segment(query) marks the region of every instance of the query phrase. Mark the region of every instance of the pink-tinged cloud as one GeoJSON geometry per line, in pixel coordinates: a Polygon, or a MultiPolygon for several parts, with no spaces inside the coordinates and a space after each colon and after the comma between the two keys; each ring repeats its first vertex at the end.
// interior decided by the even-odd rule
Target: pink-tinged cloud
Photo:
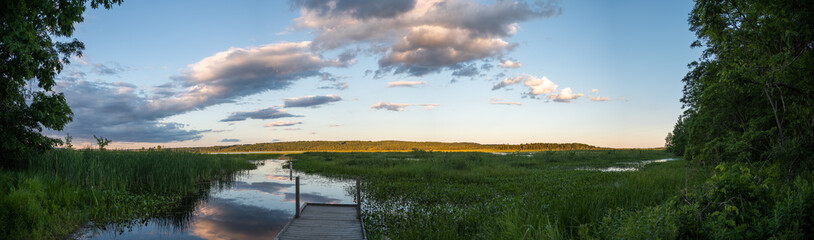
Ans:
{"type": "Polygon", "coordinates": [[[510,68],[514,69],[519,68],[523,65],[521,63],[517,61],[508,60],[504,60],[497,65],[504,68],[510,68]]]}
{"type": "Polygon", "coordinates": [[[389,82],[387,85],[388,88],[397,87],[413,87],[421,85],[425,85],[428,83],[424,81],[410,81],[398,80],[400,81],[389,82]]]}
{"type": "Polygon", "coordinates": [[[396,103],[384,102],[380,102],[371,106],[372,109],[378,110],[382,109],[392,111],[404,111],[405,108],[409,106],[421,106],[425,107],[426,110],[431,110],[435,108],[436,107],[440,106],[440,104],[414,104],[396,103]]]}
{"type": "Polygon", "coordinates": [[[264,126],[267,127],[274,127],[291,126],[301,124],[303,123],[298,121],[297,122],[285,121],[274,121],[276,122],[265,123],[264,126]]]}
{"type": "Polygon", "coordinates": [[[549,95],[548,98],[554,100],[555,102],[559,102],[568,103],[572,100],[574,100],[584,96],[584,94],[580,93],[578,93],[574,94],[571,88],[565,88],[560,91],[559,94],[554,93],[554,94],[549,95]]]}

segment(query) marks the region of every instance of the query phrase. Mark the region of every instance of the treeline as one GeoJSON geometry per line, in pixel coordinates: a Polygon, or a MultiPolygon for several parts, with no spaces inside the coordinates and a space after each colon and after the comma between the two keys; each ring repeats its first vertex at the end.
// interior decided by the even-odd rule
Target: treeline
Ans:
{"type": "Polygon", "coordinates": [[[684,84],[682,102],[685,110],[666,139],[666,149],[699,165],[715,166],[715,174],[703,185],[683,190],[670,209],[677,218],[678,239],[810,239],[814,237],[814,140],[814,41],[814,5],[809,1],[795,0],[781,1],[747,0],[696,0],[695,7],[689,17],[690,28],[699,39],[690,46],[704,48],[700,59],[689,64],[690,70],[683,80],[684,84]]]}
{"type": "Polygon", "coordinates": [[[199,147],[191,148],[182,148],[178,150],[184,150],[204,152],[242,152],[265,151],[304,151],[313,152],[338,151],[342,152],[353,151],[367,151],[371,152],[380,151],[410,151],[414,150],[431,151],[549,151],[572,150],[593,150],[608,149],[600,147],[579,143],[539,143],[519,144],[515,145],[509,144],[488,144],[468,143],[464,142],[458,143],[432,142],[388,141],[297,141],[293,142],[264,143],[224,146],[199,147]]]}

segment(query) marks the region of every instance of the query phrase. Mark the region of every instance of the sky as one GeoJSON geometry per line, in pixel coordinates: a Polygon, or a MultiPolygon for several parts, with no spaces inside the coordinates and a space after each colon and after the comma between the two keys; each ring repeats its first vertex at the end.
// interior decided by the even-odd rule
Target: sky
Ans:
{"type": "Polygon", "coordinates": [[[88,9],[73,36],[86,44],[82,57],[75,57],[59,75],[57,91],[63,92],[75,116],[63,131],[48,133],[59,138],[71,134],[77,147],[91,146],[94,135],[111,139],[113,148],[209,146],[309,140],[386,140],[468,142],[490,144],[546,142],[561,143],[577,142],[606,147],[661,147],[682,110],[679,101],[688,64],[700,56],[700,50],[689,48],[695,37],[688,29],[687,19],[693,1],[553,1],[387,0],[371,2],[356,0],[295,0],[287,1],[127,1],[111,9],[88,9]]]}

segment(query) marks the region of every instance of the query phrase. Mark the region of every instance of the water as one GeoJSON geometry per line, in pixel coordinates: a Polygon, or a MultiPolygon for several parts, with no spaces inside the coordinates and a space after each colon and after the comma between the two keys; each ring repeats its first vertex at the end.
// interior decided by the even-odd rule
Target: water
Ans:
{"type": "Polygon", "coordinates": [[[649,160],[634,162],[622,162],[616,163],[623,166],[615,166],[604,168],[589,168],[591,167],[577,168],[576,170],[596,171],[607,172],[617,172],[638,171],[642,167],[648,164],[655,163],[661,163],[669,161],[678,160],[675,158],[669,158],[665,159],[649,160]]]}
{"type": "MultiPolygon", "coordinates": [[[[226,189],[215,189],[192,201],[188,211],[176,213],[167,217],[152,219],[143,224],[107,230],[95,229],[87,229],[78,234],[77,239],[272,239],[294,215],[295,187],[293,179],[289,179],[289,169],[282,169],[283,160],[272,159],[258,162],[263,164],[240,177],[226,189]]],[[[356,180],[343,180],[293,171],[294,177],[300,176],[300,193],[301,202],[328,203],[353,203],[352,189],[356,180]]]]}

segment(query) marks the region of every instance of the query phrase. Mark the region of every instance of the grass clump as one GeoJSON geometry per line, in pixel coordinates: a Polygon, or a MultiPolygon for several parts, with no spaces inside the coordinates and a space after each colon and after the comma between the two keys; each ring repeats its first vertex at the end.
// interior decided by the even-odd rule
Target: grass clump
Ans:
{"type": "Polygon", "coordinates": [[[135,152],[131,151],[53,150],[29,160],[28,169],[15,171],[7,170],[0,171],[0,226],[0,235],[8,239],[48,239],[65,238],[79,228],[90,224],[100,226],[111,224],[126,224],[145,220],[174,210],[185,198],[201,189],[228,183],[241,171],[256,167],[248,159],[255,159],[262,156],[220,155],[211,155],[162,151],[135,152]]]}
{"type": "MultiPolygon", "coordinates": [[[[563,151],[498,155],[486,153],[437,153],[418,151],[403,153],[307,153],[296,156],[295,169],[332,175],[364,177],[363,190],[365,197],[365,223],[371,239],[558,239],[596,236],[602,223],[609,228],[651,220],[639,219],[639,215],[658,215],[664,212],[661,206],[687,185],[701,182],[706,178],[707,170],[688,174],[687,162],[680,160],[644,165],[636,162],[673,157],[667,152],[650,150],[596,150],[592,151],[563,151]],[[581,170],[587,168],[625,167],[640,166],[640,171],[620,172],[606,172],[581,170]],[[623,222],[602,222],[606,219],[630,219],[623,222]]],[[[654,229],[666,224],[671,224],[672,218],[661,222],[651,221],[654,229]]],[[[674,231],[668,231],[662,235],[675,235],[674,231]]],[[[608,231],[607,237],[615,233],[608,231]]]]}

